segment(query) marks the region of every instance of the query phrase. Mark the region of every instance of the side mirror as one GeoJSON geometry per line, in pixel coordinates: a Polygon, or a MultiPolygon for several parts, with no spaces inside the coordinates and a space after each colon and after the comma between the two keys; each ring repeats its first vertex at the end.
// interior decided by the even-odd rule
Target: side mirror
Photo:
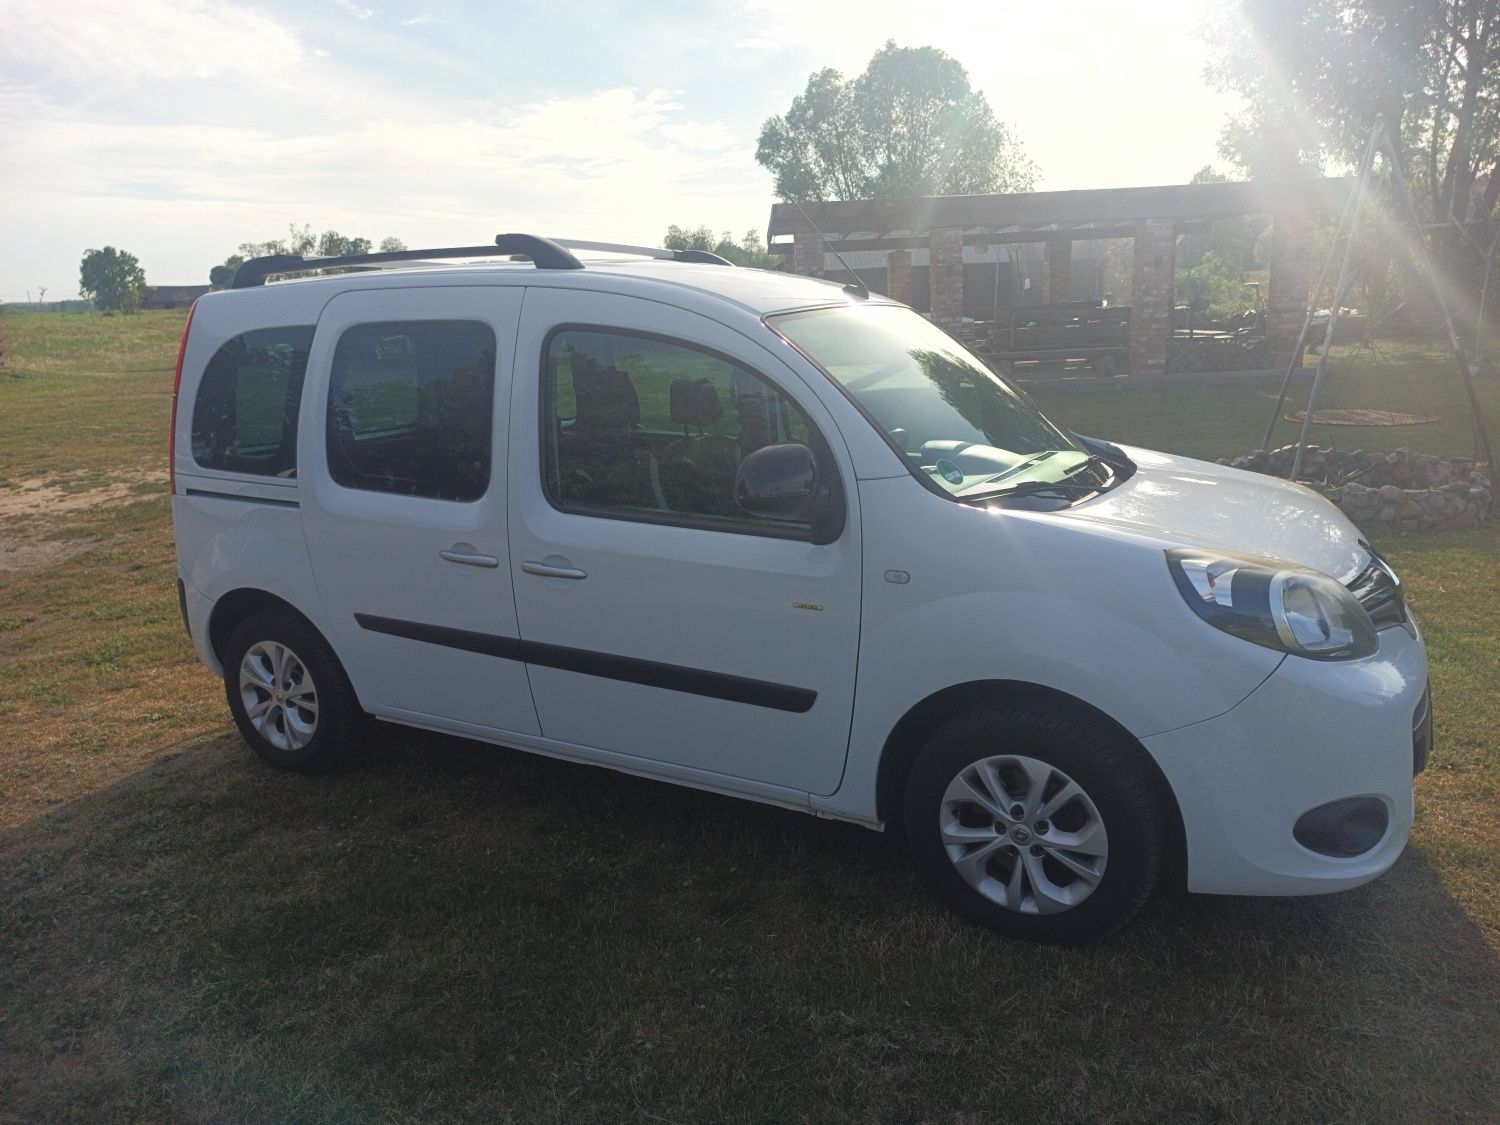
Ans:
{"type": "Polygon", "coordinates": [[[780,521],[801,522],[814,518],[818,502],[829,491],[821,480],[816,459],[811,449],[800,443],[785,443],[759,448],[744,458],[737,471],[734,486],[735,501],[742,510],[756,517],[780,521]]]}

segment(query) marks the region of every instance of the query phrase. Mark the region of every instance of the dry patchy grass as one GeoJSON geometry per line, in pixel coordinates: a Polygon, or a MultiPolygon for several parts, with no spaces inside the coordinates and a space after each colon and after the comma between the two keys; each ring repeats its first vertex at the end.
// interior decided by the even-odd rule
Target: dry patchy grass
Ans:
{"type": "MultiPolygon", "coordinates": [[[[1118,939],[1076,952],[1017,945],[960,925],[917,886],[896,842],[857,828],[471,743],[385,727],[370,764],[341,778],[291,778],[261,768],[232,734],[218,684],[194,663],[176,612],[167,499],[151,485],[90,505],[0,516],[0,541],[76,547],[45,566],[0,571],[0,717],[8,736],[0,760],[0,1119],[79,1121],[743,1120],[747,1121],[1492,1120],[1500,1083],[1500,807],[1496,680],[1500,678],[1500,532],[1383,543],[1405,575],[1431,642],[1439,747],[1419,790],[1419,822],[1412,848],[1387,878],[1347,895],[1301,900],[1205,899],[1167,891],[1118,939]]],[[[122,318],[7,317],[14,374],[0,377],[0,476],[73,494],[160,469],[178,314],[122,318]]],[[[1085,428],[1152,446],[1208,444],[1196,422],[1214,400],[1186,391],[1138,397],[1151,408],[1085,428]]],[[[1074,398],[1056,410],[1080,426],[1106,402],[1074,398]]]]}

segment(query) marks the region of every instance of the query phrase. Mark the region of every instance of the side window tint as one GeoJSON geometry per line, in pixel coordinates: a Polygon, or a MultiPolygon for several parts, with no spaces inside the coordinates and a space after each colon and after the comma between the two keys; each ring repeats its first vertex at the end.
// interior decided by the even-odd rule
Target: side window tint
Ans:
{"type": "Polygon", "coordinates": [[[195,461],[204,468],[268,476],[295,477],[297,422],[302,387],[314,326],[296,326],[249,331],[227,342],[210,358],[198,387],[192,418],[192,452],[195,461]]]}
{"type": "Polygon", "coordinates": [[[492,409],[496,362],[496,338],[487,324],[467,321],[417,321],[360,325],[347,330],[338,341],[332,365],[326,425],[329,470],[334,480],[345,487],[455,501],[474,501],[487,491],[491,471],[492,409]]]}
{"type": "MultiPolygon", "coordinates": [[[[685,345],[624,333],[599,330],[565,330],[552,335],[544,361],[544,478],[550,495],[560,507],[639,518],[660,517],[664,523],[722,524],[726,530],[763,529],[774,522],[745,512],[734,501],[734,484],[739,465],[748,454],[766,445],[810,441],[810,426],[799,408],[773,385],[726,358],[685,345]]],[[[774,521],[778,530],[806,530],[808,525],[774,521]]]]}

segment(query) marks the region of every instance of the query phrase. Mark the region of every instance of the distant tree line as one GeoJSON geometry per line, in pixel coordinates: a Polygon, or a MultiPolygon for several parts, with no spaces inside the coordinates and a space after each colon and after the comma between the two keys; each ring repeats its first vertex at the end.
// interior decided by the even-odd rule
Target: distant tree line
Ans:
{"type": "MultiPolygon", "coordinates": [[[[230,255],[222,264],[212,267],[209,272],[210,283],[217,288],[227,288],[239,266],[251,258],[275,255],[302,255],[324,257],[373,253],[374,245],[369,238],[347,237],[332,228],[315,235],[309,223],[299,227],[291,223],[288,238],[257,242],[249,241],[240,244],[237,253],[230,255]]],[[[406,249],[405,242],[393,236],[388,236],[379,243],[379,252],[393,252],[406,249]]]]}
{"type": "Polygon", "coordinates": [[[732,262],[737,266],[766,269],[779,268],[780,259],[777,255],[770,253],[757,232],[751,229],[737,242],[727,230],[716,235],[706,224],[690,229],[674,224],[668,227],[663,243],[664,248],[674,250],[701,250],[711,252],[732,262]]]}

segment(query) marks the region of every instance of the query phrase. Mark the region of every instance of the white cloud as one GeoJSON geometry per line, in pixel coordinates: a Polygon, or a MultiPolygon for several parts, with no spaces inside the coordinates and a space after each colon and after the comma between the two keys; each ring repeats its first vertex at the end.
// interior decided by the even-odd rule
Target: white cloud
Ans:
{"type": "Polygon", "coordinates": [[[25,91],[0,89],[0,143],[15,174],[0,182],[0,214],[26,214],[26,227],[7,234],[8,253],[0,268],[0,296],[11,296],[40,281],[65,287],[72,249],[107,241],[138,253],[152,283],[191,283],[243,241],[279,237],[292,220],[378,239],[394,233],[411,245],[473,244],[503,229],[654,243],[670,223],[756,221],[770,203],[767,180],[732,131],[718,123],[693,121],[670,92],[620,87],[511,107],[479,102],[460,106],[343,92],[368,112],[360,116],[281,118],[270,124],[207,125],[142,121],[101,127],[88,107],[58,106],[25,91]]]}
{"type": "Polygon", "coordinates": [[[68,0],[65,19],[53,5],[15,0],[0,0],[0,24],[6,29],[0,40],[0,61],[9,74],[43,65],[52,77],[98,92],[114,84],[133,86],[164,80],[214,78],[228,74],[242,74],[267,82],[296,64],[306,52],[295,33],[253,7],[212,6],[200,0],[181,0],[175,4],[121,3],[104,0],[68,0]]]}
{"type": "Polygon", "coordinates": [[[333,4],[358,20],[366,20],[375,14],[373,9],[364,7],[351,0],[332,0],[333,4]]]}
{"type": "Polygon", "coordinates": [[[399,20],[402,27],[412,27],[437,24],[437,17],[429,13],[423,13],[416,16],[399,20]]]}

